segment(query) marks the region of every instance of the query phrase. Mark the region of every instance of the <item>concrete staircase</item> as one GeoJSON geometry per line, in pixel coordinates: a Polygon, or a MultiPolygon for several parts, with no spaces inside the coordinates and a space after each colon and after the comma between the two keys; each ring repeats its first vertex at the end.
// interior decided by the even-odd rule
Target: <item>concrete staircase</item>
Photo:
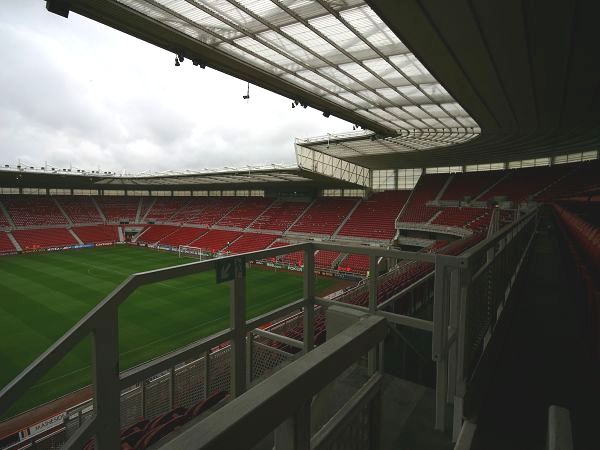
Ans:
{"type": "Polygon", "coordinates": [[[80,245],[84,245],[84,243],[78,236],[71,228],[68,228],[68,230],[70,233],[76,240],[80,245]]]}
{"type": "Polygon", "coordinates": [[[306,213],[313,205],[317,200],[316,198],[312,200],[302,212],[290,225],[281,235],[285,235],[306,213]]]}
{"type": "Polygon", "coordinates": [[[98,212],[104,223],[108,222],[102,210],[94,197],[91,197],[92,202],[96,208],[98,212]]]}
{"type": "Polygon", "coordinates": [[[348,221],[351,217],[355,211],[360,205],[362,203],[362,199],[359,199],[341,223],[337,228],[333,234],[332,237],[337,237],[337,235],[348,221]]]}
{"type": "Polygon", "coordinates": [[[5,207],[1,201],[0,204],[0,212],[4,215],[7,220],[7,221],[12,228],[15,228],[15,225],[10,215],[5,207]]]}
{"type": "Polygon", "coordinates": [[[53,196],[51,196],[52,200],[53,200],[57,207],[65,218],[70,226],[73,226],[73,223],[70,218],[67,214],[58,200],[53,196]]]}
{"type": "Polygon", "coordinates": [[[138,201],[137,211],[136,212],[135,223],[140,223],[141,217],[141,211],[144,197],[140,197],[138,201]]]}
{"type": "MultiPolygon", "coordinates": [[[[136,223],[142,223],[146,221],[146,218],[154,206],[157,200],[158,199],[154,198],[151,203],[147,210],[140,219],[141,220],[136,220],[136,223]]],[[[143,200],[140,200],[140,203],[138,211],[138,215],[140,214],[141,208],[141,207],[143,200]]]]}
{"type": "Polygon", "coordinates": [[[11,232],[8,232],[6,233],[8,238],[12,243],[18,252],[23,250],[19,243],[18,242],[14,237],[11,232]]]}

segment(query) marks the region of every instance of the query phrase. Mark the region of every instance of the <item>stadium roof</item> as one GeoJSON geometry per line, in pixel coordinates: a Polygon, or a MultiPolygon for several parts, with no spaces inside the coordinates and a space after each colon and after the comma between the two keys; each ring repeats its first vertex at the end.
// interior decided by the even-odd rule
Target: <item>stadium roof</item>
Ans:
{"type": "Polygon", "coordinates": [[[600,143],[600,94],[597,75],[600,71],[596,18],[600,15],[600,1],[523,2],[515,0],[474,2],[467,0],[432,2],[416,0],[297,0],[47,0],[49,10],[65,15],[71,10],[180,55],[201,66],[209,66],[371,130],[375,136],[334,139],[339,148],[323,141],[299,142],[369,168],[397,168],[462,165],[515,160],[597,149],[600,143]]]}
{"type": "Polygon", "coordinates": [[[0,172],[0,186],[5,187],[98,189],[111,190],[224,190],[247,189],[283,189],[287,191],[296,189],[306,191],[331,188],[355,189],[364,187],[355,183],[325,176],[311,171],[302,170],[296,166],[232,168],[195,171],[170,171],[158,173],[120,174],[102,171],[88,171],[77,169],[63,169],[27,166],[5,166],[0,172]]]}

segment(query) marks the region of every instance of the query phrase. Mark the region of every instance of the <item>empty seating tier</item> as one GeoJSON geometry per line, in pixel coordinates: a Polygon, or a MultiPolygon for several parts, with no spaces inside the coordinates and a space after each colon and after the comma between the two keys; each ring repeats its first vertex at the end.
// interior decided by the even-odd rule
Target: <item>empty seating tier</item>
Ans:
{"type": "Polygon", "coordinates": [[[509,171],[509,175],[481,197],[480,200],[491,200],[497,197],[504,197],[508,200],[516,202],[521,202],[536,194],[543,189],[558,181],[562,177],[566,175],[572,168],[567,165],[561,165],[549,167],[541,167],[518,169],[509,171]]]}
{"type": "Polygon", "coordinates": [[[208,230],[203,228],[186,227],[182,227],[171,233],[166,236],[160,240],[160,244],[175,246],[184,245],[194,245],[193,242],[200,237],[208,232],[208,230]]]}
{"type": "Polygon", "coordinates": [[[7,233],[5,232],[0,232],[0,253],[12,252],[16,251],[16,249],[13,244],[11,240],[9,238],[7,233]]]}
{"type": "Polygon", "coordinates": [[[24,230],[17,230],[13,231],[13,235],[23,250],[30,250],[73,245],[77,245],[78,243],[70,232],[65,228],[45,228],[47,229],[24,230]]]}
{"type": "Polygon", "coordinates": [[[169,235],[177,231],[178,227],[170,225],[151,225],[137,238],[137,242],[142,243],[151,244],[155,244],[169,235]]]}
{"type": "Polygon", "coordinates": [[[400,218],[400,222],[411,222],[424,223],[429,221],[439,210],[439,208],[426,206],[426,202],[434,200],[448,179],[449,174],[439,174],[431,175],[423,175],[419,180],[416,186],[409,203],[404,210],[400,218]]]}
{"type": "Polygon", "coordinates": [[[351,210],[358,200],[347,198],[318,198],[300,219],[289,231],[304,233],[312,233],[322,235],[332,235],[351,210]]]}
{"type": "Polygon", "coordinates": [[[360,237],[387,240],[392,239],[396,234],[395,221],[411,191],[391,191],[373,194],[369,199],[363,201],[353,213],[350,218],[344,225],[338,234],[340,236],[360,237]]]}
{"type": "Polygon", "coordinates": [[[5,216],[1,210],[0,211],[0,228],[5,227],[9,227],[10,225],[9,221],[8,220],[5,216]]]}
{"type": "Polygon", "coordinates": [[[498,171],[475,172],[463,173],[456,173],[453,177],[443,194],[440,200],[457,200],[461,201],[468,197],[473,200],[480,194],[500,180],[506,173],[503,169],[498,171]]]}
{"type": "Polygon", "coordinates": [[[221,226],[244,228],[248,227],[273,201],[272,199],[264,198],[250,198],[242,201],[233,209],[227,213],[224,217],[219,220],[217,224],[221,226]]]}
{"type": "Polygon", "coordinates": [[[129,222],[135,222],[140,199],[132,197],[116,197],[104,196],[95,198],[101,208],[105,217],[108,222],[118,222],[122,221],[129,222]]]}
{"type": "Polygon", "coordinates": [[[190,201],[175,214],[170,219],[171,222],[184,223],[202,225],[208,227],[212,226],[217,222],[242,200],[236,197],[206,197],[204,198],[195,198],[190,201]]]}
{"type": "Polygon", "coordinates": [[[142,216],[146,222],[169,222],[172,216],[186,204],[191,200],[189,197],[176,197],[170,198],[157,198],[155,202],[151,206],[149,211],[142,208],[141,218],[142,216]]]}
{"type": "Polygon", "coordinates": [[[227,248],[227,251],[233,253],[244,253],[253,251],[262,250],[270,246],[277,237],[276,235],[253,233],[244,233],[243,235],[227,248]]]}
{"type": "Polygon", "coordinates": [[[17,226],[37,226],[67,224],[68,222],[54,201],[52,197],[46,196],[14,195],[12,196],[4,196],[1,200],[9,213],[16,227],[17,226]]]}
{"type": "Polygon", "coordinates": [[[261,214],[251,226],[252,229],[261,229],[279,231],[286,231],[291,225],[309,205],[307,202],[294,202],[286,201],[282,202],[276,201],[275,204],[261,214]]]}
{"type": "Polygon", "coordinates": [[[444,225],[455,227],[464,227],[475,220],[490,214],[490,210],[485,208],[473,208],[465,207],[463,208],[444,208],[441,212],[431,223],[433,224],[444,225]]]}
{"type": "Polygon", "coordinates": [[[92,199],[87,196],[60,196],[55,197],[73,224],[84,223],[102,223],[103,221],[92,199]]]}
{"type": "Polygon", "coordinates": [[[213,253],[223,249],[232,243],[243,234],[237,231],[219,230],[210,230],[205,234],[195,241],[194,241],[192,245],[209,251],[213,253]]]}
{"type": "Polygon", "coordinates": [[[347,258],[342,261],[339,266],[339,270],[353,273],[362,275],[366,275],[369,269],[369,256],[360,254],[350,254],[347,258]]]}
{"type": "Polygon", "coordinates": [[[95,225],[97,226],[74,227],[72,229],[82,242],[86,244],[91,243],[106,243],[119,241],[117,226],[105,225],[95,225]]]}
{"type": "Polygon", "coordinates": [[[330,269],[334,268],[333,264],[338,257],[341,256],[339,252],[323,250],[318,250],[315,254],[315,267],[321,269],[330,269]]]}

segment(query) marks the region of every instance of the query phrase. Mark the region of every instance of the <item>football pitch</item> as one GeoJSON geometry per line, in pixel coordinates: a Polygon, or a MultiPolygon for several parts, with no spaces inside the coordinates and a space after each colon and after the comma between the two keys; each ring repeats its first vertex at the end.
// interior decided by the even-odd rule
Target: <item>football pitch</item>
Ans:
{"type": "MultiPolygon", "coordinates": [[[[8,383],[88,312],[130,274],[191,262],[191,259],[179,259],[176,255],[136,247],[117,246],[89,249],[31,254],[0,258],[0,388],[8,383]]],[[[124,370],[226,328],[229,323],[229,283],[216,285],[214,270],[142,287],[132,294],[119,308],[120,369],[124,370]]],[[[91,383],[91,339],[88,337],[51,370],[8,411],[0,413],[0,420],[16,413],[52,400],[91,383]]],[[[247,273],[246,316],[251,318],[302,297],[303,286],[301,274],[250,268],[247,273]]],[[[337,282],[333,279],[317,278],[317,293],[330,288],[337,282]]]]}

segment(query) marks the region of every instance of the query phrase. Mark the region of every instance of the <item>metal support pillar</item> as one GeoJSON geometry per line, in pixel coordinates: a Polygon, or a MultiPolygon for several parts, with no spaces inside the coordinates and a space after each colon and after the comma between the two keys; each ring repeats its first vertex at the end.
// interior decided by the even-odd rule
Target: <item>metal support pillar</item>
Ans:
{"type": "Polygon", "coordinates": [[[275,450],[310,450],[311,428],[310,430],[311,414],[311,399],[308,399],[299,409],[294,416],[287,419],[275,430],[275,450]]]}
{"type": "Polygon", "coordinates": [[[110,450],[120,447],[120,392],[119,369],[118,332],[118,318],[117,309],[114,305],[102,315],[93,331],[93,352],[94,396],[94,406],[96,425],[95,435],[96,441],[95,449],[103,450],[110,450]]]}
{"type": "Polygon", "coordinates": [[[235,277],[230,283],[230,327],[233,336],[231,342],[231,393],[234,398],[242,394],[246,389],[246,372],[245,367],[246,361],[245,350],[246,352],[245,331],[245,296],[246,292],[244,264],[243,258],[237,258],[234,260],[235,272],[235,277]]]}
{"type": "Polygon", "coordinates": [[[303,330],[304,347],[304,353],[308,352],[314,348],[314,309],[315,287],[314,258],[314,250],[312,246],[304,250],[304,256],[303,281],[304,299],[303,330]]]}
{"type": "Polygon", "coordinates": [[[204,354],[204,362],[205,360],[204,369],[204,399],[208,398],[210,395],[210,351],[206,351],[204,354]]]}
{"type": "MultiPolygon", "coordinates": [[[[377,310],[377,281],[378,276],[377,269],[377,256],[369,256],[369,301],[368,305],[370,314],[374,314],[377,310]]],[[[372,375],[375,373],[377,365],[377,349],[371,349],[368,354],[368,374],[372,375]]]]}
{"type": "Polygon", "coordinates": [[[447,272],[442,255],[436,255],[434,294],[433,321],[432,358],[436,363],[436,403],[435,430],[445,431],[447,401],[448,377],[448,366],[446,349],[448,326],[447,319],[448,293],[447,272]]]}

